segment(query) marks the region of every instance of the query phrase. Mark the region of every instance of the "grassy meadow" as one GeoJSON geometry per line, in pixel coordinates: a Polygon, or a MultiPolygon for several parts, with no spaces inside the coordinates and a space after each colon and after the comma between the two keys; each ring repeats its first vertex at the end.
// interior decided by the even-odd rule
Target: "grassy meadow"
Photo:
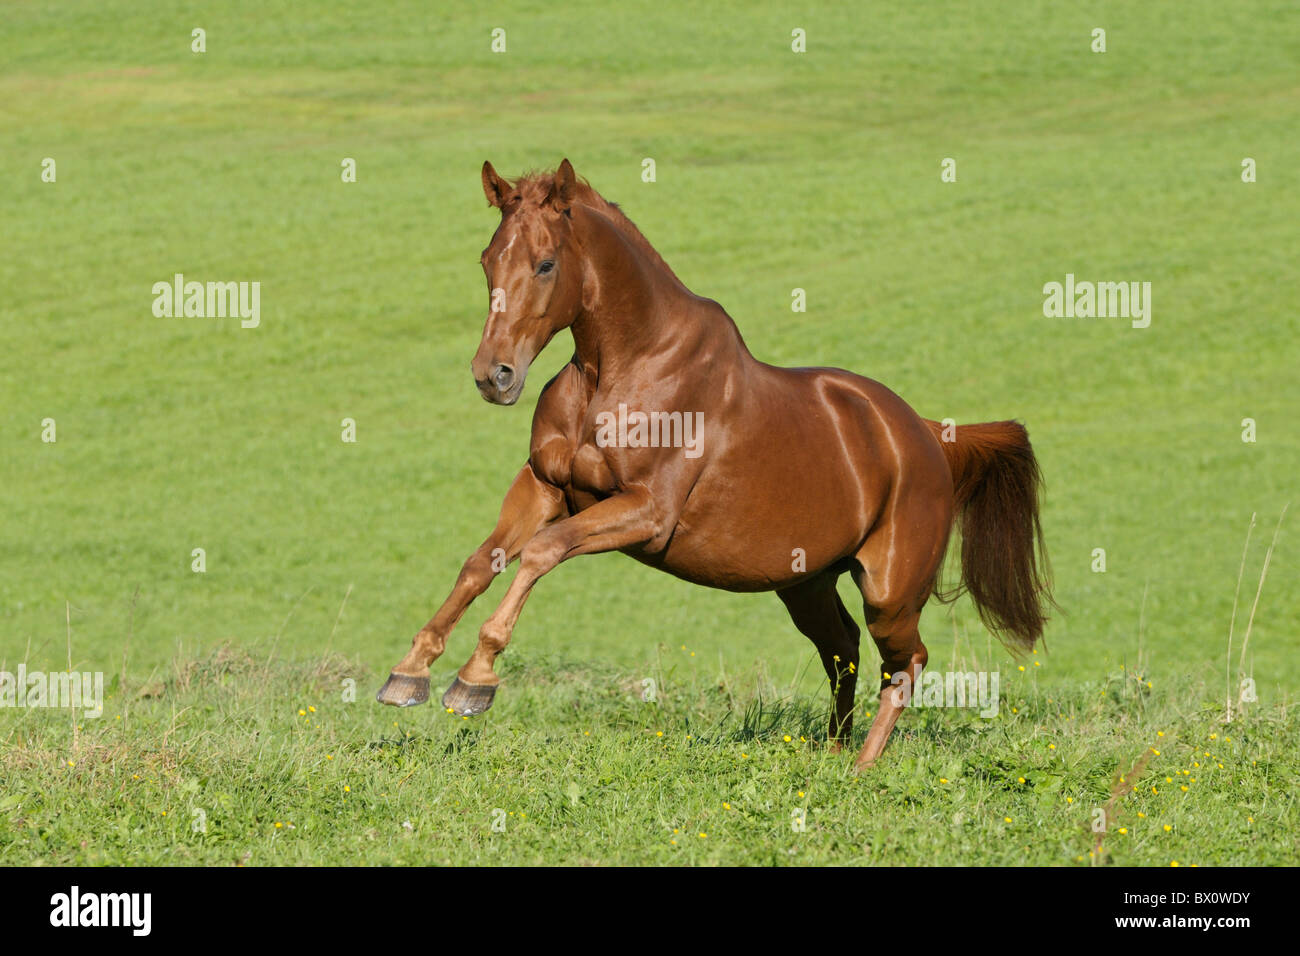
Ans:
{"type": "MultiPolygon", "coordinates": [[[[777,3],[508,3],[492,6],[223,0],[191,10],[155,2],[15,2],[0,15],[0,669],[103,671],[104,715],[0,706],[0,864],[882,864],[1209,865],[1294,863],[1299,856],[1300,555],[1296,223],[1300,221],[1300,9],[1284,2],[949,3],[790,12],[777,3]],[[921,622],[933,666],[1000,671],[999,716],[938,708],[905,713],[880,765],[859,777],[825,747],[826,679],[776,597],[697,589],[616,554],[574,559],[539,582],[499,667],[504,686],[485,717],[380,707],[372,696],[486,534],[524,457],[538,388],[570,357],[567,335],[543,353],[516,408],[484,404],[467,370],[488,308],[478,257],[497,224],[478,183],[484,159],[508,176],[567,158],[604,196],[618,202],[691,289],[726,306],[757,357],[776,364],[844,366],[888,384],[928,418],[1025,421],[1047,480],[1043,522],[1061,607],[1038,654],[1017,662],[988,637],[969,602],[930,606],[921,622]],[[1043,285],[1066,278],[1151,282],[1152,322],[1043,316],[1043,285]],[[261,282],[261,320],[155,317],[152,285],[186,279],[261,282]],[[1222,722],[1244,674],[1258,698],[1222,722]]],[[[505,587],[500,581],[472,607],[433,673],[440,696],[505,587]]],[[[875,701],[861,682],[859,740],[875,701]]]]}

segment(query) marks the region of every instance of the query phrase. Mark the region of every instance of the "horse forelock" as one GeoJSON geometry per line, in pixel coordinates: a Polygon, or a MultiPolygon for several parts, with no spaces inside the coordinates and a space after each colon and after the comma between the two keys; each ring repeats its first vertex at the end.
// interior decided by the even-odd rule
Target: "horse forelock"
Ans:
{"type": "MultiPolygon", "coordinates": [[[[657,263],[675,279],[675,273],[634,223],[627,217],[618,204],[604,198],[584,178],[578,177],[575,184],[574,200],[580,205],[605,217],[631,240],[634,245],[657,263]]],[[[547,198],[553,185],[555,176],[553,172],[530,171],[523,174],[514,184],[514,190],[523,203],[541,205],[547,198]]]]}

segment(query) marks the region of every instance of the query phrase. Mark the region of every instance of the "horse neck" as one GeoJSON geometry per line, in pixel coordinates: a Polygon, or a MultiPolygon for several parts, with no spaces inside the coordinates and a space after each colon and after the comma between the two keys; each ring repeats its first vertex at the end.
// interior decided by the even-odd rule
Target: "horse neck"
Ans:
{"type": "Polygon", "coordinates": [[[748,355],[738,331],[719,306],[692,294],[657,255],[646,251],[607,216],[594,208],[574,205],[574,226],[586,263],[583,308],[571,326],[579,365],[596,377],[634,373],[648,361],[670,349],[689,355],[688,343],[734,339],[741,353],[748,355]],[[712,311],[723,313],[721,322],[712,311]]]}

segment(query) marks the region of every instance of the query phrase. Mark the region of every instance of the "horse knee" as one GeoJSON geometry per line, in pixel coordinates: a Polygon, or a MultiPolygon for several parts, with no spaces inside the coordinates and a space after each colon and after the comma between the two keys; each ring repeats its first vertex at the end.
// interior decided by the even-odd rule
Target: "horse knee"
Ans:
{"type": "Polygon", "coordinates": [[[520,572],[535,577],[539,577],[560,563],[567,550],[564,544],[554,536],[543,532],[528,542],[523,549],[520,556],[520,572]]]}
{"type": "Polygon", "coordinates": [[[494,578],[505,566],[505,562],[501,559],[503,552],[498,548],[490,549],[485,543],[482,547],[469,556],[463,564],[457,580],[457,587],[467,587],[480,593],[485,590],[494,578]]]}

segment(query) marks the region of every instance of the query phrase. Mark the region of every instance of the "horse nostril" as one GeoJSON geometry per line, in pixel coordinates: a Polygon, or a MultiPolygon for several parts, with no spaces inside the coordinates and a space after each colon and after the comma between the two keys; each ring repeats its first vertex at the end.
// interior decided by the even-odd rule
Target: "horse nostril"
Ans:
{"type": "Polygon", "coordinates": [[[496,367],[493,373],[493,381],[499,390],[503,391],[509,388],[513,381],[514,371],[510,366],[502,364],[496,367]]]}

